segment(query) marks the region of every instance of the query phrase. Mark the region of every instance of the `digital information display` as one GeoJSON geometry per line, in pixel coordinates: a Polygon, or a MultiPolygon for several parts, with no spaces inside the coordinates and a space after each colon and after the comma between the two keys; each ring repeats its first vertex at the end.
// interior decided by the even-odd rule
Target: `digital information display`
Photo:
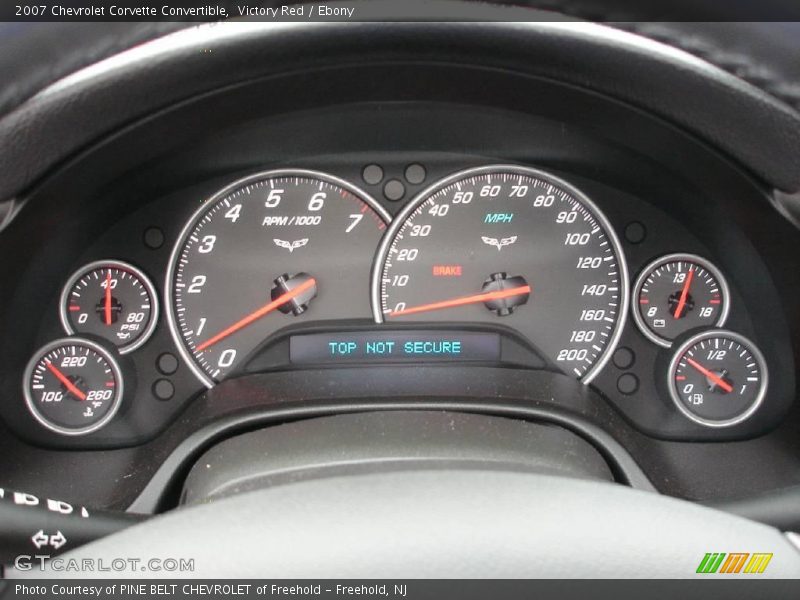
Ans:
{"type": "Polygon", "coordinates": [[[402,330],[395,331],[310,334],[294,335],[289,339],[290,361],[297,364],[386,362],[445,361],[500,361],[501,337],[496,333],[444,331],[424,331],[402,330]]]}

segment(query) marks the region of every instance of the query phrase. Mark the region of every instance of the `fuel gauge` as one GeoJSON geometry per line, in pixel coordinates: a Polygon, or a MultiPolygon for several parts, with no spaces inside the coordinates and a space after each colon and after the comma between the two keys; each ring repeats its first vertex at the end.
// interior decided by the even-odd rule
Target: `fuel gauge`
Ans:
{"type": "Polygon", "coordinates": [[[668,384],[671,397],[683,414],[697,423],[712,427],[724,427],[742,422],[755,412],[763,400],[767,387],[767,367],[763,355],[753,343],[739,334],[724,330],[712,330],[691,337],[677,348],[670,365],[668,384]]]}
{"type": "Polygon", "coordinates": [[[698,256],[689,254],[670,254],[656,260],[645,267],[635,283],[632,306],[635,322],[645,336],[661,346],[670,347],[674,339],[680,335],[698,327],[719,327],[725,323],[729,309],[729,290],[722,273],[708,261],[698,256]]]}

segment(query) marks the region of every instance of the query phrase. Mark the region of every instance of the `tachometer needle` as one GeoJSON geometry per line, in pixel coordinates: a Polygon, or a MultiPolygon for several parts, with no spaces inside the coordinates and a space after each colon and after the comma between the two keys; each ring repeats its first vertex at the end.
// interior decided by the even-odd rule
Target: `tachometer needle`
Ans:
{"type": "Polygon", "coordinates": [[[317,285],[316,280],[312,277],[305,281],[301,284],[263,306],[197,346],[196,351],[201,352],[245,327],[302,294],[317,285]]]}
{"type": "Polygon", "coordinates": [[[111,270],[109,269],[106,279],[105,296],[105,304],[104,308],[105,316],[105,321],[106,325],[112,325],[112,306],[111,283],[111,270]]]}
{"type": "Polygon", "coordinates": [[[694,269],[690,268],[687,275],[674,315],[674,319],[679,319],[685,307],[694,272],[694,269]]]}
{"type": "Polygon", "coordinates": [[[716,385],[722,389],[727,393],[731,393],[733,391],[733,387],[715,373],[699,364],[691,358],[687,358],[687,362],[694,368],[709,379],[716,385]]]}
{"type": "Polygon", "coordinates": [[[71,393],[81,401],[85,401],[87,398],[86,394],[76,387],[73,382],[68,379],[63,373],[50,362],[46,362],[46,366],[67,389],[71,393]]]}
{"type": "Polygon", "coordinates": [[[527,285],[491,292],[487,292],[428,304],[420,305],[388,313],[390,316],[398,316],[443,309],[453,307],[502,299],[525,294],[530,294],[532,290],[531,285],[527,285]]]}

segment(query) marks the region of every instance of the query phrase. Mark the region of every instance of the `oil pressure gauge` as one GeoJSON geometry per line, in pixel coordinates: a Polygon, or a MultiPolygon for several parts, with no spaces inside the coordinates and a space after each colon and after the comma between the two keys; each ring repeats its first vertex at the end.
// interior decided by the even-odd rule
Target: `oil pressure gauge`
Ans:
{"type": "Polygon", "coordinates": [[[767,368],[763,355],[753,343],[739,334],[724,330],[711,330],[691,337],[677,348],[669,367],[668,384],[671,397],[683,414],[697,423],[712,427],[724,427],[740,423],[753,415],[762,402],[766,393],[768,377],[767,368]]]}
{"type": "Polygon", "coordinates": [[[81,335],[90,334],[98,336],[114,344],[122,354],[131,352],[146,342],[156,326],[158,312],[156,292],[151,282],[140,270],[125,262],[106,260],[89,264],[78,270],[68,281],[62,292],[60,307],[61,321],[67,333],[81,335]]]}
{"type": "Polygon", "coordinates": [[[730,304],[728,286],[721,272],[706,260],[698,256],[690,254],[670,254],[657,259],[645,267],[635,283],[632,308],[636,324],[648,339],[664,347],[670,347],[674,339],[680,335],[698,327],[721,327],[726,321],[730,304]]]}
{"type": "Polygon", "coordinates": [[[26,369],[23,382],[23,390],[27,405],[31,413],[38,422],[52,431],[66,435],[82,435],[98,430],[111,420],[119,408],[123,392],[123,380],[119,366],[109,352],[95,342],[79,338],[65,338],[46,345],[33,356],[26,369]]]}

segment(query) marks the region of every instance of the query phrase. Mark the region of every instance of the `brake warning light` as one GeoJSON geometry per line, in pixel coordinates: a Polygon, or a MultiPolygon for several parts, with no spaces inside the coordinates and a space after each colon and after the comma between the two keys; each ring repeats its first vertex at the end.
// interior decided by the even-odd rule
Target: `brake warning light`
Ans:
{"type": "Polygon", "coordinates": [[[462,265],[433,265],[432,270],[433,276],[446,277],[458,277],[462,275],[462,265]]]}

